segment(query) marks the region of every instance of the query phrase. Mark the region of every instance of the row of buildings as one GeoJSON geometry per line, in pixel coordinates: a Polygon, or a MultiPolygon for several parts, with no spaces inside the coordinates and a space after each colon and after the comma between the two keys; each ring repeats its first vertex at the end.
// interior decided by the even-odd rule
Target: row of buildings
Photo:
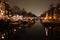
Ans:
{"type": "Polygon", "coordinates": [[[50,5],[50,9],[43,13],[40,17],[41,20],[42,18],[44,22],[48,22],[52,21],[56,22],[60,22],[60,4],[59,2],[56,6],[55,8],[53,5],[50,5]]]}
{"type": "Polygon", "coordinates": [[[8,10],[10,10],[10,7],[7,1],[4,1],[0,0],[0,14],[6,15],[8,13],[12,13],[8,10]]]}
{"type": "Polygon", "coordinates": [[[0,19],[4,19],[7,15],[7,17],[11,14],[10,7],[7,1],[4,1],[0,0],[0,19]]]}

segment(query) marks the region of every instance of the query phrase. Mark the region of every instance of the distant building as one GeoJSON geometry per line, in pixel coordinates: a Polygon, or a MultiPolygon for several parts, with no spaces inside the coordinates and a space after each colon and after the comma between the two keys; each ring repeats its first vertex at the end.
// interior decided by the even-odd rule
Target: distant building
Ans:
{"type": "Polygon", "coordinates": [[[8,17],[10,13],[11,15],[10,7],[7,1],[2,2],[1,0],[0,1],[0,14],[4,15],[8,15],[8,17]]]}
{"type": "Polygon", "coordinates": [[[58,3],[56,7],[54,7],[51,5],[50,4],[50,9],[46,11],[48,12],[46,12],[40,16],[41,18],[42,19],[46,21],[52,21],[57,22],[55,21],[60,22],[60,2],[59,5],[58,3]]]}
{"type": "Polygon", "coordinates": [[[0,14],[5,15],[5,5],[2,1],[1,3],[1,0],[0,1],[0,14]]]}

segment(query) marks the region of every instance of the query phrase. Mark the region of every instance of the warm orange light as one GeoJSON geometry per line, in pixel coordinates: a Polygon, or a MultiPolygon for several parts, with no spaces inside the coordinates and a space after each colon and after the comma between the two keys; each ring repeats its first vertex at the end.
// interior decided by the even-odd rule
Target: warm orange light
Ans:
{"type": "Polygon", "coordinates": [[[4,15],[2,12],[1,15],[4,15]]]}
{"type": "Polygon", "coordinates": [[[0,13],[0,19],[4,19],[4,15],[1,15],[0,13]]]}
{"type": "Polygon", "coordinates": [[[52,19],[51,15],[49,18],[50,19],[52,19]]]}
{"type": "Polygon", "coordinates": [[[45,17],[44,20],[48,20],[48,17],[45,17]]]}
{"type": "Polygon", "coordinates": [[[56,19],[56,16],[52,17],[55,19],[56,19]]]}
{"type": "Polygon", "coordinates": [[[57,16],[55,13],[53,17],[55,20],[57,16]]]}

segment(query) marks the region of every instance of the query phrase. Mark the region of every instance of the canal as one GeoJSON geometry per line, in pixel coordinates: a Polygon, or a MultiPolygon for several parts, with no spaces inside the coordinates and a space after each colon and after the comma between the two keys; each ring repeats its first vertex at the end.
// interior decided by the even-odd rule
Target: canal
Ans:
{"type": "Polygon", "coordinates": [[[48,33],[50,35],[46,36],[44,28],[40,21],[41,20],[37,20],[36,22],[29,27],[27,27],[21,26],[23,27],[19,26],[18,28],[18,26],[11,30],[11,32],[9,31],[11,33],[7,33],[9,34],[5,36],[5,40],[59,40],[60,38],[60,32],[55,30],[53,31],[54,30],[49,30],[48,33]]]}
{"type": "Polygon", "coordinates": [[[38,39],[43,40],[45,36],[44,28],[40,22],[40,20],[37,20],[32,26],[28,28],[27,26],[27,28],[21,27],[16,27],[14,32],[10,33],[7,35],[6,34],[6,38],[4,39],[9,40],[37,40],[38,39]],[[21,29],[18,29],[19,28],[21,29]]]}

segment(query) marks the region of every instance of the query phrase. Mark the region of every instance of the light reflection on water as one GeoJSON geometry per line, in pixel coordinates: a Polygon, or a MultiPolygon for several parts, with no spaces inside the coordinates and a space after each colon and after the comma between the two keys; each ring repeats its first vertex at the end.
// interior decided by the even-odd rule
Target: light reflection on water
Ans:
{"type": "MultiPolygon", "coordinates": [[[[49,39],[52,40],[52,38],[54,39],[54,38],[60,38],[59,34],[60,35],[59,33],[60,33],[60,32],[57,32],[57,31],[52,31],[52,30],[50,30],[49,31],[46,29],[44,30],[44,28],[43,25],[40,23],[40,20],[37,20],[35,23],[35,24],[32,24],[30,27],[28,26],[27,28],[26,26],[22,25],[22,27],[21,26],[18,26],[12,29],[12,30],[10,30],[8,34],[6,33],[7,34],[5,38],[6,40],[11,39],[11,40],[13,39],[13,40],[20,40],[21,39],[21,40],[34,40],[34,39],[37,40],[37,39],[40,39],[41,40],[49,39]],[[47,34],[47,37],[46,37],[47,34]],[[45,30],[46,30],[46,31],[45,30]],[[46,33],[45,33],[46,32],[46,33]],[[48,33],[49,32],[49,33],[48,33]],[[58,34],[58,35],[57,35],[58,34]],[[6,38],[7,37],[7,38],[6,38]]],[[[27,25],[28,25],[28,24],[27,25]]]]}
{"type": "Polygon", "coordinates": [[[7,37],[9,37],[5,39],[12,39],[17,40],[15,38],[19,37],[18,38],[18,40],[22,39],[22,40],[26,39],[27,40],[33,39],[31,40],[37,39],[35,40],[39,39],[43,40],[45,35],[44,32],[44,26],[43,28],[40,22],[40,20],[37,20],[34,25],[33,23],[32,26],[28,27],[30,26],[26,27],[24,27],[24,24],[22,27],[18,26],[20,27],[15,27],[14,30],[12,30],[12,33],[8,34],[7,37]],[[13,32],[14,31],[14,34],[13,32]],[[12,36],[12,34],[13,34],[13,35],[12,36]],[[12,37],[14,38],[11,38],[12,37]],[[20,39],[20,37],[21,37],[21,38],[20,39]]]}
{"type": "Polygon", "coordinates": [[[42,32],[44,32],[44,26],[43,28],[40,22],[40,20],[37,20],[35,24],[30,28],[32,29],[30,29],[32,33],[43,34],[42,32]]]}

